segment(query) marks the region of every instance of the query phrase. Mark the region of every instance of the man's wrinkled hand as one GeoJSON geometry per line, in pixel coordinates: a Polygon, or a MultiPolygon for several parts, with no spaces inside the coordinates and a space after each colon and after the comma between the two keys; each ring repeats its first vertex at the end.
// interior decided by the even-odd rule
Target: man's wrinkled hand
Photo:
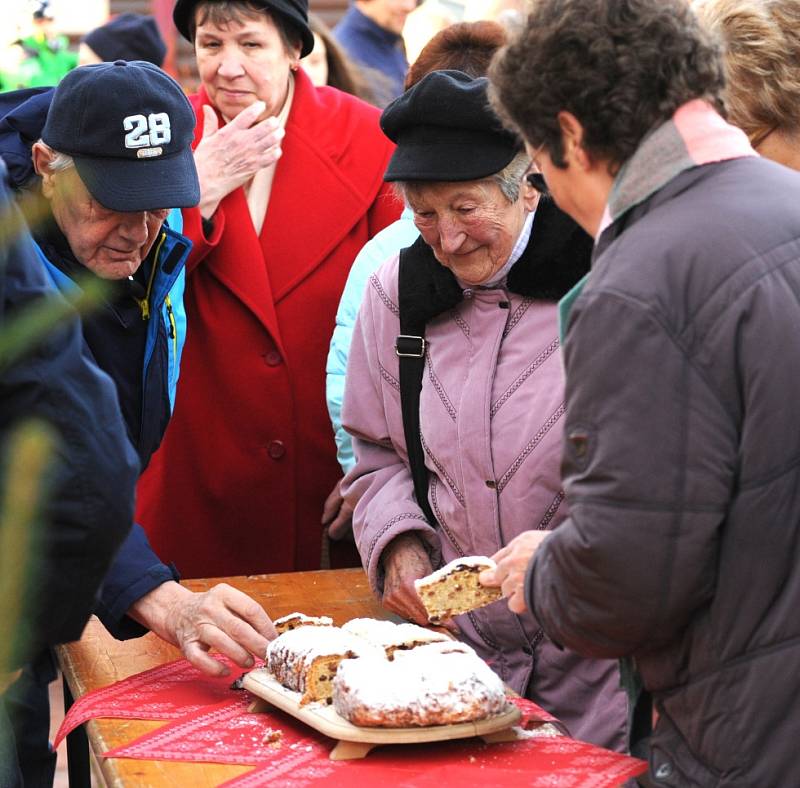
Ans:
{"type": "Polygon", "coordinates": [[[421,625],[428,625],[427,614],[414,586],[414,580],[424,577],[433,571],[427,551],[417,536],[412,533],[403,534],[392,541],[384,551],[383,564],[385,575],[384,582],[383,605],[405,619],[421,625]]]}
{"type": "Polygon", "coordinates": [[[500,587],[503,595],[508,599],[508,606],[512,613],[521,614],[527,611],[525,599],[525,580],[527,569],[537,549],[550,534],[550,531],[531,530],[521,534],[492,556],[497,565],[496,570],[484,570],[479,577],[481,584],[491,587],[500,587]]]}
{"type": "Polygon", "coordinates": [[[203,136],[193,153],[201,191],[200,209],[202,216],[208,220],[212,217],[222,199],[237,188],[247,183],[258,171],[272,165],[281,155],[281,143],[285,132],[274,116],[258,121],[265,108],[265,103],[259,101],[243,110],[225,126],[220,129],[216,113],[207,105],[203,107],[204,119],[203,136]]]}
{"type": "Polygon", "coordinates": [[[253,654],[263,659],[269,641],[277,634],[270,619],[260,605],[244,593],[226,584],[222,583],[205,592],[192,592],[176,583],[168,582],[156,588],[132,606],[129,615],[181,650],[188,661],[208,675],[225,676],[230,672],[224,664],[210,655],[212,650],[227,656],[240,667],[249,668],[254,664],[253,654]]]}

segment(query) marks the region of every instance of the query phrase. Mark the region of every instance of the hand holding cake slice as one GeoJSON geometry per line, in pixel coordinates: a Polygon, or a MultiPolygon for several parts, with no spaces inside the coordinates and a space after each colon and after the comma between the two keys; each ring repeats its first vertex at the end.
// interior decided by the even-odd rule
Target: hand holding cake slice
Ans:
{"type": "Polygon", "coordinates": [[[490,558],[479,556],[469,556],[456,559],[426,577],[415,580],[415,588],[428,614],[428,618],[431,623],[437,624],[456,615],[472,611],[498,600],[502,597],[500,589],[486,587],[480,584],[478,577],[483,570],[496,568],[495,562],[490,558]]]}

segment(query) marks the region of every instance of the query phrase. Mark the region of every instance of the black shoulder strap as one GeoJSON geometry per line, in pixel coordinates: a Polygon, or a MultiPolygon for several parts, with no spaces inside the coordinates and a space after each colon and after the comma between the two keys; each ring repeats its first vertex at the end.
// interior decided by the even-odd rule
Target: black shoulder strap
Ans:
{"type": "MultiPolygon", "coordinates": [[[[424,319],[412,316],[409,310],[400,308],[400,334],[397,338],[395,348],[399,361],[399,379],[403,425],[409,461],[417,502],[431,525],[436,526],[437,522],[428,500],[428,472],[425,464],[420,429],[419,408],[426,349],[425,335],[426,323],[424,319]]],[[[402,306],[405,300],[404,295],[412,289],[413,266],[404,249],[400,255],[398,280],[399,302],[402,306]]]]}

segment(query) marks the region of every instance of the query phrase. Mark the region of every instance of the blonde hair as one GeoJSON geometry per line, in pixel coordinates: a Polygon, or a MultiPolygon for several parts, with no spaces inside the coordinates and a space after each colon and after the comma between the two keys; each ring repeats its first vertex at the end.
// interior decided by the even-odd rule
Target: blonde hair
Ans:
{"type": "Polygon", "coordinates": [[[744,130],[752,140],[761,139],[774,129],[792,133],[800,128],[800,0],[705,0],[695,3],[695,10],[701,22],[722,41],[725,52],[724,65],[726,77],[724,101],[729,120],[744,130]]]}

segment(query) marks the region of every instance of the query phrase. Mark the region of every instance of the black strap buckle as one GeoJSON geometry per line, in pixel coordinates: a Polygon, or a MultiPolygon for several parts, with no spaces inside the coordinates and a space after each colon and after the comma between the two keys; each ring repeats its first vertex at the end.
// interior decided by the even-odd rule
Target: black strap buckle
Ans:
{"type": "Polygon", "coordinates": [[[396,339],[395,348],[396,355],[399,357],[424,358],[427,345],[425,338],[419,336],[405,335],[398,335],[396,339]]]}

